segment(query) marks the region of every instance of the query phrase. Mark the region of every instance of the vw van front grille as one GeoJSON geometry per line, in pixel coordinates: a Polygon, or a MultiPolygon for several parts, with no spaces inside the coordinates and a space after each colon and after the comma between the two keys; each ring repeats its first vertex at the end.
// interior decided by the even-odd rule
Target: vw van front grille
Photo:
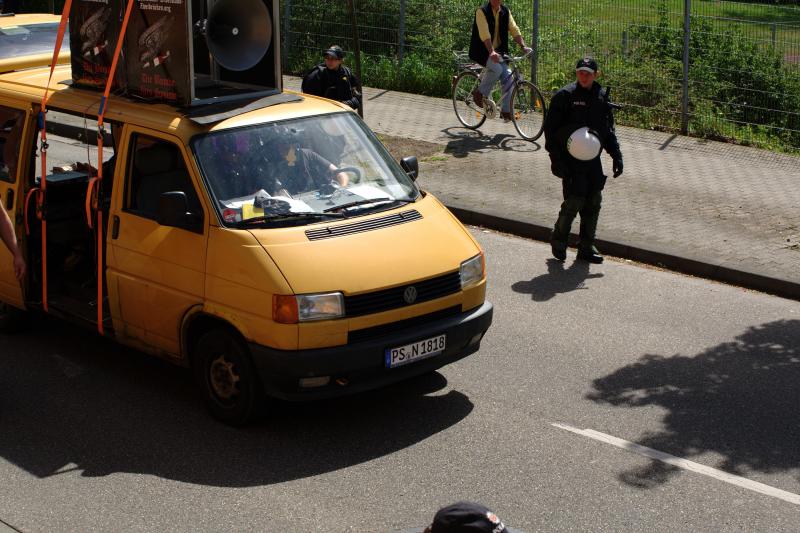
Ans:
{"type": "Polygon", "coordinates": [[[396,322],[390,323],[349,332],[348,337],[348,344],[352,344],[384,336],[388,334],[394,334],[402,332],[403,330],[415,328],[421,325],[425,325],[435,321],[458,315],[462,312],[461,305],[456,305],[431,313],[396,322]]]}
{"type": "Polygon", "coordinates": [[[353,296],[345,296],[345,316],[351,317],[376,313],[431,300],[456,293],[460,290],[461,286],[459,271],[439,276],[439,277],[407,284],[389,289],[353,296]],[[406,290],[412,287],[416,297],[410,303],[406,299],[406,290]]]}
{"type": "Polygon", "coordinates": [[[308,239],[312,241],[336,237],[369,231],[422,219],[422,215],[416,210],[411,210],[403,212],[382,217],[350,224],[337,225],[325,227],[318,229],[311,229],[304,231],[308,239]]]}

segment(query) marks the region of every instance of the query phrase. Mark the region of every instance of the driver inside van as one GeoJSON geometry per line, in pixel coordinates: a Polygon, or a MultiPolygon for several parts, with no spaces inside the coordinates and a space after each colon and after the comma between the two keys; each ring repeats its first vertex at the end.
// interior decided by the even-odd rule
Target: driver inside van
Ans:
{"type": "Polygon", "coordinates": [[[342,187],[346,187],[349,181],[347,174],[341,171],[332,163],[311,149],[302,147],[296,131],[288,128],[283,128],[271,143],[273,154],[270,158],[273,162],[273,176],[281,185],[283,189],[291,195],[299,194],[313,190],[329,188],[334,181],[342,187]]]}

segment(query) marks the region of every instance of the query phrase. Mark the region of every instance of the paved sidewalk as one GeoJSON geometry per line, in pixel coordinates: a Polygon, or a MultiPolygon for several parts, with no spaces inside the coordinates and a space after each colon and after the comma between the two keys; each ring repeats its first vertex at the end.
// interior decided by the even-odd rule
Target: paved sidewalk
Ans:
{"type": "MultiPolygon", "coordinates": [[[[598,246],[606,254],[641,261],[800,300],[800,158],[739,146],[623,127],[617,129],[625,160],[625,172],[620,178],[607,180],[598,230],[598,246]]],[[[378,133],[440,143],[446,156],[421,163],[419,184],[442,200],[465,221],[547,241],[561,202],[561,181],[551,175],[542,139],[533,144],[518,137],[512,124],[489,120],[478,132],[463,128],[456,118],[450,100],[365,88],[364,109],[366,123],[378,133]]],[[[285,77],[285,88],[299,90],[299,79],[285,77]]],[[[605,167],[610,174],[610,160],[606,155],[605,167]]]]}
{"type": "MultiPolygon", "coordinates": [[[[607,180],[598,230],[598,246],[604,253],[800,300],[800,158],[750,148],[621,126],[618,131],[625,160],[625,172],[620,178],[607,180]]],[[[488,120],[478,132],[463,128],[456,118],[450,100],[376,89],[365,88],[365,121],[378,133],[440,144],[444,156],[421,161],[419,184],[441,200],[465,222],[546,241],[562,200],[560,180],[552,176],[542,139],[533,144],[518,137],[512,124],[488,120]]],[[[299,91],[300,78],[284,77],[285,88],[299,91]]],[[[64,135],[83,135],[81,123],[64,129],[64,135]]],[[[58,128],[57,113],[47,123],[58,128]]],[[[610,159],[606,157],[606,169],[610,174],[610,159]]]]}

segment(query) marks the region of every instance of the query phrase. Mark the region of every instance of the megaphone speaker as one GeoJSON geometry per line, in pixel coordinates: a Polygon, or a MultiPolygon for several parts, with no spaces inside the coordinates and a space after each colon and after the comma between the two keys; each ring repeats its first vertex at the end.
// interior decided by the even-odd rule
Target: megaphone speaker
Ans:
{"type": "Polygon", "coordinates": [[[207,22],[206,41],[212,57],[219,65],[231,71],[242,72],[257,66],[271,46],[273,21],[269,11],[262,0],[221,0],[211,8],[207,22]]]}
{"type": "Polygon", "coordinates": [[[278,0],[192,0],[192,26],[203,28],[199,34],[195,33],[193,43],[194,100],[200,103],[210,100],[233,98],[238,94],[268,94],[280,92],[282,87],[279,42],[279,21],[278,0]]]}

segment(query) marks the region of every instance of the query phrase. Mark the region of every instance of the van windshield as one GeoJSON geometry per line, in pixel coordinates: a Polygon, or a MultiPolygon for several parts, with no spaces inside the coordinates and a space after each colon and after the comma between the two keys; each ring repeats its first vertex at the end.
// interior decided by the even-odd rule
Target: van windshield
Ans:
{"type": "Polygon", "coordinates": [[[363,122],[352,113],[340,113],[279,122],[267,123],[200,135],[192,141],[192,149],[221,218],[227,225],[267,224],[272,220],[293,218],[299,223],[323,220],[329,217],[355,216],[415,201],[419,195],[419,190],[363,122]]]}
{"type": "MultiPolygon", "coordinates": [[[[22,24],[0,28],[0,59],[4,59],[46,53],[52,54],[55,44],[59,26],[58,22],[48,23],[22,24]]],[[[64,37],[62,49],[69,50],[69,36],[68,30],[64,37]]]]}

